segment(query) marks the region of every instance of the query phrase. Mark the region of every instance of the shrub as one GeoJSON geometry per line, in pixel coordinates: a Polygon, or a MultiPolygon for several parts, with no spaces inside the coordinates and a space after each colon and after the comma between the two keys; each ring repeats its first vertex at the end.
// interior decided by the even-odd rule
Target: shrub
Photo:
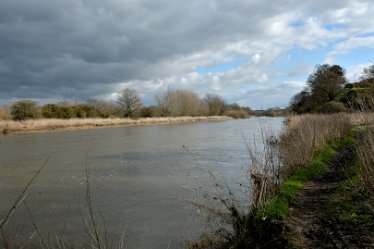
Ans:
{"type": "Polygon", "coordinates": [[[45,118],[59,118],[59,114],[60,108],[55,104],[45,104],[41,109],[42,116],[45,118]]]}
{"type": "Polygon", "coordinates": [[[236,119],[243,118],[241,119],[248,118],[249,118],[250,115],[249,115],[248,111],[244,110],[228,110],[223,113],[223,115],[231,117],[236,119]]]}
{"type": "Polygon", "coordinates": [[[34,119],[38,117],[38,110],[35,102],[30,100],[22,100],[14,103],[11,107],[11,111],[12,119],[17,121],[30,119],[34,119]]]}
{"type": "Polygon", "coordinates": [[[143,118],[156,117],[160,115],[156,108],[152,107],[144,107],[140,110],[139,115],[139,116],[143,118]]]}
{"type": "Polygon", "coordinates": [[[343,87],[347,89],[351,89],[355,86],[351,83],[348,83],[343,87]]]}
{"type": "Polygon", "coordinates": [[[347,111],[347,109],[344,105],[343,103],[335,101],[331,101],[329,102],[317,107],[315,110],[315,111],[319,113],[323,113],[327,114],[343,112],[347,111]]]}

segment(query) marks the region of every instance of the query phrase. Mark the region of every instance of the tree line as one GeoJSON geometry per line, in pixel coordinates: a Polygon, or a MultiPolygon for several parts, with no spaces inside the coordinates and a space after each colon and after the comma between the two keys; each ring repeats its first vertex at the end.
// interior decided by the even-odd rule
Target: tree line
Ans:
{"type": "Polygon", "coordinates": [[[358,82],[349,83],[345,76],[346,70],[338,65],[322,64],[324,65],[317,65],[313,73],[308,77],[306,87],[300,92],[293,96],[289,106],[290,111],[298,114],[305,113],[332,113],[359,110],[374,110],[374,64],[364,69],[358,82]]]}
{"type": "Polygon", "coordinates": [[[155,95],[155,100],[156,104],[152,106],[144,106],[139,93],[136,89],[130,88],[124,88],[118,95],[117,100],[113,102],[91,99],[83,103],[74,103],[68,102],[50,103],[40,106],[35,102],[31,100],[21,100],[14,103],[8,108],[1,107],[0,112],[0,119],[11,119],[19,121],[29,119],[49,118],[60,119],[83,118],[108,118],[112,117],[129,118],[167,117],[190,116],[214,116],[225,115],[236,118],[248,118],[252,113],[251,109],[247,107],[243,107],[236,104],[228,104],[223,98],[216,94],[210,93],[201,98],[195,92],[187,90],[176,90],[168,89],[155,95]]]}

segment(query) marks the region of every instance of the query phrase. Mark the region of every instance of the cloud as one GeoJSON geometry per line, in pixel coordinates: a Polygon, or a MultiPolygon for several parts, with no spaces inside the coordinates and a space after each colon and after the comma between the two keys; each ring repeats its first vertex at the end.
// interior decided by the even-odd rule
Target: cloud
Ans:
{"type": "Polygon", "coordinates": [[[332,51],[328,54],[326,59],[325,60],[326,63],[333,63],[336,57],[339,55],[347,54],[348,53],[353,49],[362,47],[374,49],[374,34],[373,36],[363,37],[355,37],[348,39],[343,42],[337,44],[332,51]]]}
{"type": "Polygon", "coordinates": [[[304,87],[305,83],[301,81],[287,81],[275,86],[269,86],[256,89],[248,91],[241,96],[239,102],[240,104],[245,103],[250,103],[251,109],[264,109],[277,106],[278,107],[284,108],[288,105],[290,100],[292,96],[301,91],[304,87]],[[270,107],[267,103],[273,103],[270,107]]]}
{"type": "MultiPolygon", "coordinates": [[[[133,87],[138,89],[144,97],[150,101],[155,93],[169,86],[194,90],[200,93],[215,92],[232,100],[251,89],[259,95],[258,100],[265,106],[276,104],[274,100],[260,97],[264,92],[254,90],[261,86],[265,89],[275,89],[284,83],[284,77],[295,77],[307,71],[310,65],[299,66],[291,65],[283,71],[275,72],[268,68],[271,63],[278,60],[294,47],[315,50],[335,44],[326,61],[333,61],[338,54],[347,53],[357,46],[373,47],[372,35],[362,36],[374,31],[374,22],[371,17],[374,10],[370,1],[327,1],[317,0],[312,2],[285,0],[275,3],[268,1],[219,1],[141,0],[76,1],[72,0],[3,0],[0,12],[0,98],[3,102],[20,98],[31,98],[39,100],[62,100],[83,101],[92,97],[110,99],[123,87],[133,87]],[[234,61],[245,61],[225,72],[214,72],[203,76],[195,71],[199,67],[208,67],[234,61]]],[[[240,99],[242,104],[253,104],[250,100],[240,99]]],[[[287,97],[281,97],[284,106],[287,97]]]]}

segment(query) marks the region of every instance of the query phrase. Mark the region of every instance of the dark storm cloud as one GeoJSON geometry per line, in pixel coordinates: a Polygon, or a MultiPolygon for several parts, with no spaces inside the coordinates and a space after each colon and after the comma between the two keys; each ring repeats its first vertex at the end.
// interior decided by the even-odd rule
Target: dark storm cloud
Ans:
{"type": "Polygon", "coordinates": [[[84,100],[91,97],[112,93],[118,87],[117,83],[134,82],[151,82],[155,79],[164,79],[189,73],[197,66],[195,61],[189,58],[196,55],[202,63],[212,63],[214,56],[223,58],[233,53],[243,53],[235,50],[222,55],[212,55],[223,49],[230,44],[235,44],[244,41],[257,41],[260,45],[265,39],[276,38],[276,44],[284,44],[279,41],[278,33],[269,29],[269,25],[276,16],[292,11],[307,14],[307,9],[316,12],[343,7],[348,1],[313,1],[313,3],[303,3],[293,0],[279,2],[269,1],[220,1],[130,0],[2,0],[0,10],[0,99],[33,98],[84,100]]]}

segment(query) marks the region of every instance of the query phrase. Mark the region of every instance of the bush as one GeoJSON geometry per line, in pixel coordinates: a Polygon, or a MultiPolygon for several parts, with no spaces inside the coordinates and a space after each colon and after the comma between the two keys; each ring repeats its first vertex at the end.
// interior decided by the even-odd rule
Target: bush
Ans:
{"type": "Polygon", "coordinates": [[[41,109],[42,116],[45,118],[59,118],[59,113],[60,109],[59,106],[58,106],[54,104],[45,104],[41,109]]]}
{"type": "Polygon", "coordinates": [[[329,102],[317,107],[315,110],[318,113],[323,113],[327,114],[343,112],[347,111],[347,109],[344,105],[343,103],[335,101],[330,101],[332,102],[329,102]]]}
{"type": "Polygon", "coordinates": [[[22,100],[14,103],[11,107],[11,111],[12,119],[17,121],[30,119],[34,119],[38,117],[38,110],[35,102],[30,100],[22,100]]]}
{"type": "Polygon", "coordinates": [[[251,117],[250,116],[248,112],[249,111],[243,110],[228,110],[223,113],[224,116],[227,116],[237,119],[243,118],[241,119],[247,118],[251,117]]]}
{"type": "Polygon", "coordinates": [[[343,87],[347,89],[351,89],[355,86],[351,83],[348,83],[343,87]]]}
{"type": "Polygon", "coordinates": [[[159,117],[160,115],[160,111],[155,107],[144,107],[140,110],[139,115],[139,117],[146,118],[155,117],[159,117]]]}

